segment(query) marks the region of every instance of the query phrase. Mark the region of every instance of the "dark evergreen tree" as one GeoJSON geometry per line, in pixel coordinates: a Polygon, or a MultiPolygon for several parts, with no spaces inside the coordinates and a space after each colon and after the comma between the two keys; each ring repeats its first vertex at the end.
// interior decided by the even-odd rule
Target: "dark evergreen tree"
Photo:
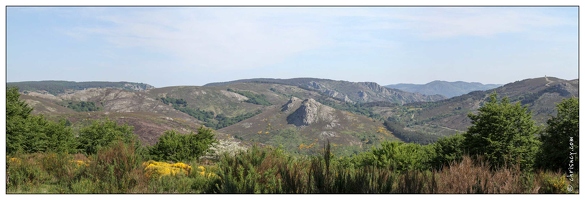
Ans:
{"type": "Polygon", "coordinates": [[[545,132],[541,135],[540,139],[542,143],[536,162],[538,168],[552,170],[556,171],[561,169],[567,173],[571,170],[575,173],[578,172],[579,132],[579,103],[577,98],[567,98],[557,105],[557,116],[553,117],[547,121],[547,127],[545,132]]]}
{"type": "Polygon", "coordinates": [[[65,125],[65,120],[58,122],[60,123],[49,121],[42,115],[30,115],[33,109],[24,102],[19,99],[20,95],[16,87],[7,88],[6,113],[6,146],[7,154],[13,154],[18,152],[25,153],[29,153],[49,151],[58,152],[74,153],[76,145],[72,130],[65,125]]]}

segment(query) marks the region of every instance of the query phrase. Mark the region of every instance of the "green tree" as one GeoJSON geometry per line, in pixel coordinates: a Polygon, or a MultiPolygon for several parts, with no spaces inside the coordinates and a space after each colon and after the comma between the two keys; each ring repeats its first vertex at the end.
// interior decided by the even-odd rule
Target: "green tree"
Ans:
{"type": "Polygon", "coordinates": [[[497,168],[519,164],[522,169],[531,169],[535,159],[535,155],[539,146],[539,142],[536,138],[539,129],[531,118],[531,114],[525,106],[521,106],[520,103],[511,104],[506,96],[499,103],[495,92],[490,95],[488,101],[480,108],[478,113],[468,115],[472,122],[472,126],[468,128],[468,132],[464,134],[466,147],[471,155],[477,155],[482,156],[490,162],[493,168],[497,168]]]}
{"type": "Polygon", "coordinates": [[[192,133],[188,134],[181,134],[173,130],[167,131],[160,137],[158,142],[149,149],[152,158],[156,160],[173,161],[181,161],[186,162],[198,158],[206,153],[213,143],[217,142],[215,139],[211,129],[200,127],[197,134],[192,133]]]}
{"type": "Polygon", "coordinates": [[[436,155],[433,159],[432,163],[435,169],[440,169],[444,166],[449,164],[453,162],[460,162],[465,152],[463,146],[465,138],[462,134],[455,134],[455,135],[444,137],[440,139],[432,145],[435,151],[436,155]]]}
{"type": "Polygon", "coordinates": [[[400,171],[409,170],[425,170],[430,169],[430,162],[434,155],[432,146],[392,141],[384,141],[379,148],[373,148],[370,152],[366,152],[360,159],[362,163],[361,165],[373,165],[379,167],[400,171]]]}
{"type": "Polygon", "coordinates": [[[7,154],[13,154],[17,152],[26,153],[42,152],[46,151],[75,153],[75,139],[70,128],[65,126],[65,121],[61,119],[60,123],[49,121],[42,115],[30,115],[33,109],[27,105],[24,101],[19,100],[20,95],[16,87],[7,88],[6,115],[6,136],[7,154]]]}
{"type": "Polygon", "coordinates": [[[81,129],[78,139],[79,143],[79,149],[83,152],[89,155],[97,153],[98,149],[109,146],[112,142],[116,140],[120,140],[127,144],[138,141],[133,131],[133,127],[125,124],[123,125],[118,125],[115,121],[108,119],[103,120],[97,120],[92,122],[92,124],[81,129]]]}
{"type": "Polygon", "coordinates": [[[19,100],[20,95],[18,92],[18,88],[14,87],[9,87],[6,92],[6,136],[7,154],[12,154],[24,150],[25,146],[26,135],[29,131],[28,122],[28,118],[33,109],[27,105],[24,101],[19,100]]]}
{"type": "Polygon", "coordinates": [[[541,148],[537,157],[537,167],[542,169],[555,170],[563,169],[566,173],[569,170],[570,164],[574,164],[572,172],[578,172],[578,163],[579,165],[577,154],[579,151],[578,141],[579,143],[579,105],[578,98],[567,98],[557,105],[557,116],[552,118],[547,121],[547,127],[545,132],[541,135],[540,139],[542,143],[541,148]],[[571,163],[571,156],[573,156],[573,159],[571,163]]]}

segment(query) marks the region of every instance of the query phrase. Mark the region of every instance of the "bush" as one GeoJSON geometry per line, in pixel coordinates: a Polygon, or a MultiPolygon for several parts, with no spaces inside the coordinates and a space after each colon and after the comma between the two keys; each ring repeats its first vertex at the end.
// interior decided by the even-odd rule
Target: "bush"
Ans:
{"type": "Polygon", "coordinates": [[[135,151],[136,148],[133,142],[127,143],[120,140],[111,142],[113,144],[106,148],[101,148],[97,153],[90,158],[92,160],[84,177],[91,179],[95,184],[95,190],[101,193],[140,193],[146,191],[146,185],[140,185],[147,182],[147,180],[142,167],[142,159],[135,151]]]}
{"type": "Polygon", "coordinates": [[[153,160],[158,160],[179,162],[180,161],[187,162],[198,158],[206,153],[213,143],[217,142],[215,139],[211,129],[200,127],[197,134],[192,133],[188,134],[180,134],[173,130],[167,131],[160,137],[158,142],[149,149],[150,154],[153,160]]]}
{"type": "Polygon", "coordinates": [[[542,172],[538,175],[541,177],[542,181],[542,186],[538,192],[540,193],[555,194],[564,193],[568,193],[568,183],[566,179],[562,174],[558,173],[554,174],[548,173],[542,173],[542,172]]]}
{"type": "Polygon", "coordinates": [[[133,132],[133,127],[126,125],[118,125],[115,121],[107,119],[103,120],[99,120],[93,121],[91,125],[81,129],[78,139],[79,143],[79,149],[84,153],[88,155],[96,154],[99,149],[105,147],[109,146],[113,141],[121,141],[127,144],[131,142],[136,142],[133,146],[137,148],[141,145],[137,143],[136,136],[133,132]]]}
{"type": "Polygon", "coordinates": [[[458,134],[450,136],[439,139],[436,143],[432,144],[436,156],[432,160],[432,164],[434,169],[440,169],[444,166],[448,165],[453,162],[460,162],[465,152],[464,151],[463,143],[465,138],[462,134],[458,134]]]}
{"type": "Polygon", "coordinates": [[[177,163],[156,162],[156,161],[151,160],[142,164],[144,168],[146,177],[151,178],[159,178],[165,176],[173,176],[181,174],[184,175],[188,175],[192,172],[192,168],[191,166],[181,162],[177,163]]]}

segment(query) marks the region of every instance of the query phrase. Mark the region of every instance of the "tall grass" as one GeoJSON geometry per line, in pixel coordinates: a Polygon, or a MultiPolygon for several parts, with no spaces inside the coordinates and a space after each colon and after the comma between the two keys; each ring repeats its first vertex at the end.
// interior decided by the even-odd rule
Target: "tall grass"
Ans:
{"type": "Polygon", "coordinates": [[[361,194],[380,193],[384,194],[423,193],[456,194],[482,193],[493,194],[497,193],[578,193],[578,174],[573,175],[574,181],[569,181],[563,173],[546,171],[528,172],[520,171],[518,167],[508,167],[491,171],[489,163],[465,156],[460,162],[454,162],[437,171],[410,170],[398,171],[380,167],[348,165],[335,160],[328,148],[324,148],[323,154],[319,156],[291,156],[278,149],[253,147],[245,151],[234,154],[225,154],[213,165],[200,166],[196,161],[189,163],[193,170],[187,174],[179,174],[174,176],[148,177],[142,164],[146,159],[136,153],[133,144],[115,143],[111,146],[103,149],[96,154],[87,158],[77,155],[42,153],[15,156],[7,159],[10,178],[7,188],[7,193],[232,193],[287,193],[294,194],[317,193],[357,193],[361,194]],[[573,188],[572,192],[567,189],[570,184],[573,188]]]}

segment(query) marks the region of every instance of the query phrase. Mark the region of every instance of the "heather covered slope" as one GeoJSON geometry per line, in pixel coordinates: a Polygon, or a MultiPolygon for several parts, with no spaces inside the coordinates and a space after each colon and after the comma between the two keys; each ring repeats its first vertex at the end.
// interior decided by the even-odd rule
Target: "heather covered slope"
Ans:
{"type": "Polygon", "coordinates": [[[485,91],[480,91],[472,92],[468,94],[436,102],[422,103],[415,103],[402,106],[374,106],[373,110],[377,113],[385,117],[401,123],[409,130],[432,135],[449,135],[458,132],[466,131],[471,124],[467,114],[471,112],[476,112],[479,107],[484,103],[492,92],[496,92],[499,97],[508,97],[511,102],[518,102],[527,107],[532,113],[533,119],[539,124],[544,124],[548,118],[556,112],[555,105],[563,99],[571,97],[578,97],[579,93],[578,80],[565,80],[552,77],[542,77],[513,82],[497,88],[485,91]]]}
{"type": "Polygon", "coordinates": [[[443,136],[465,131],[470,124],[467,114],[476,111],[492,92],[497,92],[500,97],[507,96],[513,102],[519,102],[530,109],[537,123],[542,124],[555,112],[555,104],[566,98],[578,95],[578,80],[564,80],[552,77],[543,77],[514,82],[491,90],[472,92],[464,95],[432,102],[422,102],[410,95],[402,96],[374,83],[356,83],[318,79],[263,79],[245,80],[201,86],[176,86],[136,91],[114,88],[89,88],[53,94],[40,90],[22,91],[20,96],[34,108],[34,113],[41,113],[53,119],[66,118],[76,123],[98,116],[112,118],[135,126],[136,132],[145,143],[153,144],[164,131],[174,129],[184,133],[191,131],[202,125],[216,129],[219,137],[227,138],[233,137],[243,142],[277,146],[284,145],[286,149],[300,153],[311,153],[319,143],[329,140],[336,145],[344,146],[343,150],[347,153],[365,150],[384,140],[402,140],[412,142],[427,143],[432,142],[443,136]]]}
{"type": "Polygon", "coordinates": [[[221,129],[218,131],[232,135],[236,138],[246,141],[255,142],[274,146],[276,147],[281,146],[289,151],[303,154],[310,153],[317,153],[320,149],[325,141],[329,140],[336,148],[339,154],[350,154],[367,150],[385,140],[399,140],[392,133],[385,129],[382,121],[351,113],[346,111],[338,110],[322,104],[310,98],[305,100],[293,97],[283,105],[276,105],[270,106],[267,110],[260,114],[231,126],[221,129]]]}

